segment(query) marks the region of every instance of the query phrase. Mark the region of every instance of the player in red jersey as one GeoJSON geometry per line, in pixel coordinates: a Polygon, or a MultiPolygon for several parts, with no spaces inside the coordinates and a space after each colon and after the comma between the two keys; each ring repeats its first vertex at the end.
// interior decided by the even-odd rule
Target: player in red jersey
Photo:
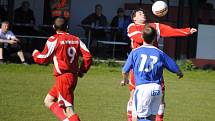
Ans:
{"type": "Polygon", "coordinates": [[[74,97],[73,92],[75,89],[77,82],[78,76],[81,77],[88,71],[91,65],[92,61],[92,57],[89,51],[86,47],[84,43],[77,37],[69,34],[70,33],[66,33],[67,26],[64,18],[60,17],[57,17],[53,26],[56,31],[56,34],[50,37],[47,41],[44,49],[41,53],[37,50],[34,50],[32,55],[34,59],[35,62],[39,64],[43,64],[47,63],[52,60],[53,60],[54,64],[54,75],[56,79],[56,81],[54,85],[45,98],[44,102],[46,107],[48,107],[60,120],[65,121],[80,121],[78,115],[74,113],[73,105],[74,97]],[[83,56],[83,62],[79,69],[78,61],[78,58],[80,54],[83,56]],[[56,99],[58,100],[56,103],[56,99]]]}
{"type": "MultiPolygon", "coordinates": [[[[144,40],[142,37],[142,32],[146,23],[146,17],[143,11],[144,10],[138,9],[133,11],[131,16],[133,20],[134,23],[131,23],[128,27],[128,36],[130,37],[131,41],[131,45],[132,49],[134,49],[142,45],[144,41],[144,40]]],[[[164,24],[158,23],[147,23],[151,26],[156,29],[156,33],[157,33],[156,39],[157,41],[154,42],[154,46],[158,47],[158,41],[161,37],[175,37],[184,36],[188,36],[198,31],[194,28],[181,28],[183,29],[174,28],[170,26],[164,24]]],[[[130,109],[131,109],[133,93],[135,86],[134,80],[134,76],[133,71],[130,71],[130,80],[129,84],[130,94],[130,100],[129,98],[127,109],[128,121],[131,121],[132,113],[130,109]]],[[[164,95],[163,95],[162,100],[162,102],[159,109],[158,114],[156,117],[156,121],[163,121],[163,117],[165,105],[164,95]]],[[[163,94],[166,94],[164,92],[165,89],[164,82],[165,81],[162,81],[162,88],[163,94]]]]}

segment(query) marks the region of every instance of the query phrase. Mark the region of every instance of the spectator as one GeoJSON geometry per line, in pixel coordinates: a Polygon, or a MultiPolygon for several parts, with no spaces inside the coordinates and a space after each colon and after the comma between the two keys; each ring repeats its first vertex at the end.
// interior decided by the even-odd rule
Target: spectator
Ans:
{"type": "Polygon", "coordinates": [[[23,1],[21,5],[21,7],[17,8],[15,11],[14,17],[14,21],[15,23],[28,24],[35,24],[35,19],[33,11],[28,7],[30,7],[30,3],[27,1],[23,1]]]}
{"type": "Polygon", "coordinates": [[[3,63],[3,59],[4,59],[3,55],[9,56],[11,54],[9,53],[17,52],[17,56],[18,55],[20,59],[23,64],[27,65],[27,64],[24,57],[23,51],[22,51],[19,39],[17,39],[13,33],[13,32],[8,30],[9,28],[9,22],[7,21],[3,22],[2,21],[0,32],[0,63],[3,63]],[[6,55],[7,54],[9,55],[6,55]]]}
{"type": "Polygon", "coordinates": [[[92,41],[91,45],[94,46],[96,42],[95,40],[102,39],[104,39],[105,35],[104,28],[103,30],[99,29],[96,29],[96,27],[101,27],[99,28],[106,27],[107,25],[107,21],[106,17],[102,14],[102,5],[98,4],[95,7],[95,13],[93,13],[88,16],[84,19],[83,19],[81,23],[84,27],[85,31],[85,34],[88,38],[89,30],[89,29],[93,29],[91,28],[90,27],[95,27],[95,30],[94,28],[92,32],[91,39],[91,43],[92,41]],[[87,25],[88,27],[86,27],[87,25]]]}
{"type": "Polygon", "coordinates": [[[130,43],[129,37],[127,35],[127,28],[128,26],[132,21],[130,17],[125,15],[124,9],[122,8],[118,8],[117,13],[117,15],[113,18],[111,23],[111,27],[117,27],[120,29],[115,33],[115,31],[112,32],[116,34],[114,35],[117,37],[114,39],[121,41],[125,41],[129,43],[130,43]]]}

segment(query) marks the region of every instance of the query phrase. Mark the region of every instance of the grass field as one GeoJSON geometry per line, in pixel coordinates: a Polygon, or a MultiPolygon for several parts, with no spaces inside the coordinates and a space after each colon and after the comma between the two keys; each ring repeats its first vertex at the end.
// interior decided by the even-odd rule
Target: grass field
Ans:
{"type": "MultiPolygon", "coordinates": [[[[31,65],[27,66],[12,64],[4,64],[0,66],[0,121],[58,121],[50,111],[43,106],[43,99],[54,82],[54,78],[52,75],[52,65],[46,66],[31,65]]],[[[93,66],[92,67],[88,74],[83,78],[79,80],[75,93],[75,104],[76,112],[79,114],[82,121],[126,121],[126,107],[128,96],[128,91],[127,87],[120,87],[119,82],[121,79],[121,67],[93,66]]],[[[167,108],[166,109],[165,121],[215,121],[215,71],[208,71],[196,70],[194,71],[186,71],[183,79],[179,80],[175,75],[165,71],[166,97],[167,108]]]]}

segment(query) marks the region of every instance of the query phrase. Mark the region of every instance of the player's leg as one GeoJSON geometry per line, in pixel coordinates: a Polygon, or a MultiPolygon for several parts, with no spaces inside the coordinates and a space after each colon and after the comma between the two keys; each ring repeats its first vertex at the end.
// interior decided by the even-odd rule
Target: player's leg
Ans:
{"type": "Polygon", "coordinates": [[[140,90],[139,94],[136,95],[138,96],[134,96],[134,98],[137,97],[137,100],[135,102],[137,105],[137,115],[138,119],[145,119],[153,121],[155,121],[155,118],[158,111],[159,106],[161,102],[161,98],[162,94],[161,87],[159,84],[155,84],[154,83],[150,84],[144,84],[140,86],[135,87],[140,90]]]}
{"type": "Polygon", "coordinates": [[[50,91],[45,98],[44,102],[45,106],[49,108],[56,116],[57,117],[61,120],[64,121],[68,120],[64,112],[64,108],[62,108],[60,104],[57,102],[56,103],[56,99],[58,94],[58,92],[55,84],[52,89],[50,91]]]}
{"type": "Polygon", "coordinates": [[[132,98],[133,100],[134,89],[133,89],[131,90],[130,91],[130,95],[129,100],[127,106],[127,115],[128,121],[132,121],[132,101],[133,103],[132,98]]]}
{"type": "Polygon", "coordinates": [[[133,97],[132,113],[132,119],[133,121],[137,121],[141,120],[140,121],[144,119],[149,119],[147,118],[151,115],[150,112],[150,102],[149,93],[146,87],[146,84],[142,84],[144,85],[138,85],[135,90],[133,97]]]}
{"type": "Polygon", "coordinates": [[[156,121],[163,121],[165,108],[165,88],[164,79],[162,79],[161,84],[162,89],[162,93],[161,104],[160,104],[158,112],[156,116],[156,121]]]}
{"type": "Polygon", "coordinates": [[[77,75],[71,73],[68,73],[61,75],[57,77],[56,77],[58,88],[59,93],[58,96],[58,102],[59,102],[65,106],[62,107],[65,107],[65,114],[67,117],[69,121],[80,121],[80,120],[77,114],[75,114],[74,110],[73,106],[74,107],[73,103],[74,101],[74,96],[73,92],[75,89],[77,81],[77,75]]]}
{"type": "Polygon", "coordinates": [[[132,103],[135,86],[134,75],[134,73],[132,69],[130,72],[130,79],[129,86],[130,94],[127,106],[127,115],[128,121],[132,121],[132,103]]]}

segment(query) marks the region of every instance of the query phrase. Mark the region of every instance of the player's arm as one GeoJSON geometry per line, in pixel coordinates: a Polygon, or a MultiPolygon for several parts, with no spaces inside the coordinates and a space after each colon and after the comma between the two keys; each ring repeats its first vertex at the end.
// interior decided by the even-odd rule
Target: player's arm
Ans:
{"type": "Polygon", "coordinates": [[[44,64],[48,63],[51,59],[53,55],[53,53],[55,49],[57,43],[57,39],[52,36],[53,37],[51,37],[48,39],[42,52],[37,51],[39,50],[34,50],[32,54],[33,58],[35,62],[36,63],[40,64],[44,64]]]}
{"type": "Polygon", "coordinates": [[[129,84],[128,75],[130,70],[132,66],[133,61],[132,57],[133,53],[132,55],[133,51],[129,54],[128,58],[125,63],[122,69],[122,78],[123,78],[121,82],[121,86],[123,86],[127,84],[129,84]]]}
{"type": "Polygon", "coordinates": [[[87,73],[88,69],[89,70],[92,63],[92,57],[90,53],[85,44],[81,41],[80,42],[80,51],[82,55],[83,59],[83,61],[80,67],[79,72],[79,76],[82,77],[83,75],[83,73],[87,73]]]}
{"type": "Polygon", "coordinates": [[[183,77],[183,74],[174,60],[170,58],[167,54],[163,53],[163,60],[165,68],[166,68],[170,71],[177,74],[178,77],[181,78],[183,77]]]}
{"type": "Polygon", "coordinates": [[[133,41],[140,44],[141,45],[142,45],[144,41],[142,37],[142,32],[138,31],[134,25],[134,23],[131,23],[128,27],[127,29],[128,37],[133,41]]]}
{"type": "Polygon", "coordinates": [[[159,24],[160,32],[161,36],[164,37],[175,37],[184,36],[188,36],[196,32],[198,31],[194,28],[182,28],[180,29],[171,27],[171,26],[163,24],[159,24]]]}

